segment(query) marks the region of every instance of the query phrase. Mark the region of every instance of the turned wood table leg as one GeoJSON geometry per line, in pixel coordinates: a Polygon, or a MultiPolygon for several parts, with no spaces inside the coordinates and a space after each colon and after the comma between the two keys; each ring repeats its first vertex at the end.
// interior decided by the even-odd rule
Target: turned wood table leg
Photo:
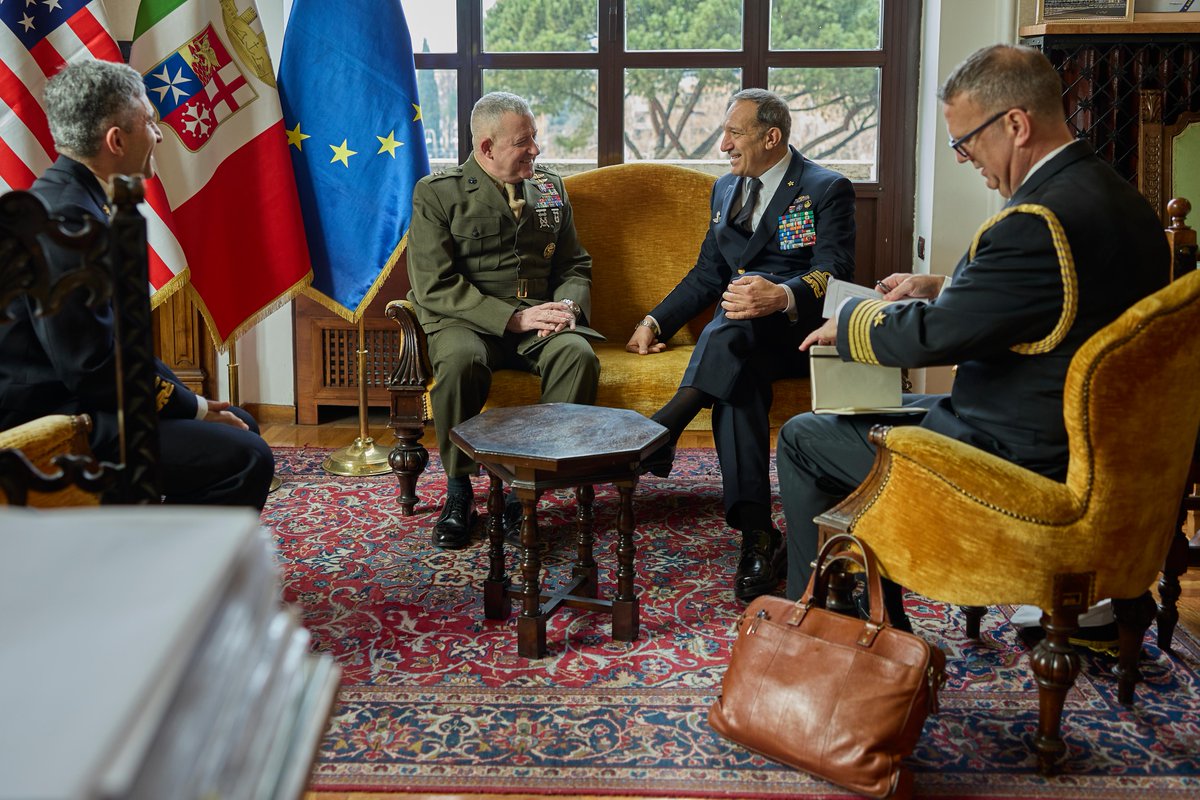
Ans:
{"type": "Polygon", "coordinates": [[[618,516],[617,571],[617,593],[612,603],[613,619],[612,635],[614,640],[625,641],[636,641],[639,631],[639,602],[635,589],[635,561],[633,495],[635,482],[618,484],[620,503],[618,516]]]}
{"type": "Polygon", "coordinates": [[[572,573],[573,577],[586,579],[576,590],[577,594],[588,597],[597,597],[598,585],[598,570],[594,555],[594,544],[593,529],[594,517],[593,508],[595,491],[592,485],[583,485],[576,488],[577,508],[577,557],[572,573]]]}
{"type": "Polygon", "coordinates": [[[490,483],[487,503],[488,517],[487,534],[489,553],[489,570],[484,586],[484,596],[485,618],[490,619],[503,620],[511,617],[512,605],[508,590],[511,582],[505,569],[504,552],[504,537],[502,519],[504,502],[501,478],[489,472],[490,483]]]}
{"type": "Polygon", "coordinates": [[[540,575],[541,569],[536,516],[537,510],[537,493],[530,489],[517,489],[517,493],[521,500],[523,511],[521,530],[521,570],[523,582],[522,610],[518,620],[518,654],[527,658],[540,658],[546,655],[546,617],[541,612],[540,598],[541,590],[540,575]]]}

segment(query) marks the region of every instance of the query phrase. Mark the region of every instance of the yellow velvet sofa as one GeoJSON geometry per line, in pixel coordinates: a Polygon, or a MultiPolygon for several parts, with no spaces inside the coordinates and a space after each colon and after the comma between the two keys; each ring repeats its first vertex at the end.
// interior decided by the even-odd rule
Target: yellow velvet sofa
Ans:
{"type": "MultiPolygon", "coordinates": [[[[708,226],[710,195],[715,178],[699,171],[669,164],[638,162],[594,169],[564,179],[580,241],[593,258],[592,310],[587,322],[608,339],[594,346],[601,364],[597,405],[632,409],[649,417],[675,393],[700,331],[712,316],[709,311],[670,338],[666,352],[643,356],[625,351],[626,344],[638,321],[665,297],[694,264],[708,226]]],[[[398,365],[389,382],[392,409],[391,424],[397,440],[390,462],[400,481],[402,512],[411,513],[416,501],[415,484],[428,458],[419,442],[430,414],[426,394],[430,379],[422,333],[405,301],[391,301],[385,313],[402,327],[398,365]]],[[[538,403],[540,390],[538,378],[526,372],[503,370],[495,373],[488,406],[510,406],[538,403]]],[[[808,379],[789,379],[776,383],[770,424],[777,427],[793,415],[811,409],[808,379]]],[[[711,431],[711,416],[706,410],[689,425],[689,430],[711,431]]]]}

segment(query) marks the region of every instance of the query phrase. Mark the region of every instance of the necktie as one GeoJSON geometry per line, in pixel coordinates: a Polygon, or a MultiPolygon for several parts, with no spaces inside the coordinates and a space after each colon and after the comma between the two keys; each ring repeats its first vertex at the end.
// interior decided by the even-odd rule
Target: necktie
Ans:
{"type": "Polygon", "coordinates": [[[523,198],[519,198],[516,191],[517,187],[509,183],[504,183],[505,190],[507,194],[508,204],[513,213],[515,219],[519,220],[524,206],[526,202],[523,198]]]}
{"type": "Polygon", "coordinates": [[[750,188],[749,195],[742,207],[733,220],[733,224],[748,234],[753,233],[751,223],[753,213],[762,184],[761,180],[757,178],[749,178],[749,184],[750,188]]]}

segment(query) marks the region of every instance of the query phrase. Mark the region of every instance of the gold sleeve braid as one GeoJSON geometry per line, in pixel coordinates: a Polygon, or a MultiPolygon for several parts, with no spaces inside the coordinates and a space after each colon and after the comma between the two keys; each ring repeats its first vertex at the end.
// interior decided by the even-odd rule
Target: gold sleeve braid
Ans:
{"type": "Polygon", "coordinates": [[[819,299],[825,296],[827,290],[828,282],[832,276],[830,272],[822,271],[814,271],[802,276],[803,280],[809,285],[815,297],[819,299]]]}
{"type": "Polygon", "coordinates": [[[155,376],[156,388],[156,409],[160,411],[165,406],[175,389],[175,384],[165,380],[158,376],[155,376]]]}
{"type": "Polygon", "coordinates": [[[1077,276],[1072,254],[1061,223],[1050,209],[1036,204],[1021,204],[1003,210],[984,222],[976,232],[969,251],[969,259],[973,260],[979,241],[986,231],[1009,215],[1016,213],[1028,213],[1042,218],[1049,228],[1060,267],[1060,274],[1063,287],[1063,304],[1059,320],[1051,332],[1044,338],[1036,342],[1013,345],[1010,349],[1019,354],[1030,355],[1046,353],[1058,346],[1072,326],[1077,313],[1078,293],[1077,276]]]}
{"type": "Polygon", "coordinates": [[[878,365],[880,363],[874,351],[870,336],[870,328],[878,323],[879,318],[883,315],[883,311],[890,303],[878,300],[864,300],[853,308],[847,324],[848,342],[851,359],[856,362],[878,365]]]}

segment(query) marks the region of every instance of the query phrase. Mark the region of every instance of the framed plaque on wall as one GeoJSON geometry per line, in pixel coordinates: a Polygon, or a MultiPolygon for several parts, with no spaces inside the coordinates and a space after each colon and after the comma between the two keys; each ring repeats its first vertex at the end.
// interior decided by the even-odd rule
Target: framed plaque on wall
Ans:
{"type": "Polygon", "coordinates": [[[1120,22],[1133,20],[1134,0],[1037,0],[1036,23],[1075,20],[1087,20],[1120,22]]]}

